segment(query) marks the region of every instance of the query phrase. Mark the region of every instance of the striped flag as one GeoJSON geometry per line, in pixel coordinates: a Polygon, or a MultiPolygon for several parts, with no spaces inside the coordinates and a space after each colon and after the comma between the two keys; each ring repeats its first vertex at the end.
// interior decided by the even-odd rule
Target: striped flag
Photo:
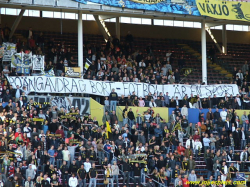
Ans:
{"type": "Polygon", "coordinates": [[[87,57],[86,60],[84,70],[85,68],[86,72],[92,63],[87,57]]]}
{"type": "Polygon", "coordinates": [[[92,61],[90,61],[87,57],[86,60],[83,72],[82,76],[86,73],[92,63],[92,61]]]}

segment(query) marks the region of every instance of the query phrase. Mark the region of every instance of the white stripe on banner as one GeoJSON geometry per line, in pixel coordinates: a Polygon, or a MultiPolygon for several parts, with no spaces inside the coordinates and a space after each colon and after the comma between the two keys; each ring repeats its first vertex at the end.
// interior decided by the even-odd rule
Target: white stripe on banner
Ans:
{"type": "Polygon", "coordinates": [[[158,85],[145,83],[135,82],[120,82],[98,81],[74,78],[60,77],[31,76],[27,76],[23,77],[13,76],[15,77],[7,77],[8,81],[15,89],[18,84],[21,88],[25,85],[30,92],[45,93],[83,93],[104,96],[109,96],[113,87],[119,96],[123,95],[126,96],[131,95],[134,90],[136,95],[140,97],[140,96],[145,97],[151,92],[152,94],[157,93],[158,96],[161,91],[164,95],[167,91],[170,97],[174,96],[175,97],[177,96],[181,99],[187,94],[189,98],[191,94],[198,95],[202,98],[210,96],[212,97],[215,93],[217,97],[221,97],[226,94],[235,96],[239,93],[238,88],[236,84],[227,84],[205,85],[185,85],[181,84],[167,85],[158,85]]]}

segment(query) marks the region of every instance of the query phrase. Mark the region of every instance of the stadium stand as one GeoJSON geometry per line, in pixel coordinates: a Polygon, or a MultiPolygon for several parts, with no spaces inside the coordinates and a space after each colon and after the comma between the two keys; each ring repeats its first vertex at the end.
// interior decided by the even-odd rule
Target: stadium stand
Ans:
{"type": "MultiPolygon", "coordinates": [[[[0,128],[0,143],[1,165],[0,184],[5,183],[3,186],[45,187],[50,186],[91,186],[91,182],[96,186],[135,186],[160,187],[169,186],[173,187],[202,186],[204,181],[215,182],[227,181],[229,182],[240,181],[238,174],[250,172],[249,162],[250,158],[249,154],[250,132],[249,123],[250,113],[245,113],[249,107],[249,89],[248,62],[243,66],[249,58],[250,45],[228,44],[228,58],[218,55],[214,64],[208,54],[208,84],[215,84],[220,83],[227,84],[232,82],[237,84],[240,91],[236,97],[228,95],[200,99],[198,95],[181,98],[170,98],[165,92],[160,95],[150,94],[144,98],[139,98],[134,93],[127,98],[119,97],[114,89],[108,97],[99,99],[105,110],[102,121],[97,121],[95,115],[80,116],[78,106],[72,106],[69,111],[47,102],[37,102],[29,97],[37,93],[30,93],[24,88],[13,89],[6,79],[5,75],[18,76],[26,76],[7,64],[3,64],[1,77],[0,128]],[[157,108],[167,108],[173,112],[162,117],[153,110],[157,108]],[[198,110],[197,123],[191,123],[191,113],[198,110]],[[132,107],[145,109],[144,113],[132,112],[132,107]],[[197,183],[188,185],[186,181],[192,181],[197,183]],[[240,74],[239,70],[245,72],[240,74]]],[[[180,83],[201,85],[201,68],[200,42],[190,40],[143,38],[136,37],[132,43],[127,36],[122,36],[120,41],[105,42],[102,35],[84,35],[84,55],[94,62],[87,71],[84,78],[94,80],[136,82],[140,81],[155,84],[173,84],[180,83]],[[102,57],[106,59],[98,64],[102,57]],[[112,72],[119,72],[116,77],[112,72]]],[[[46,71],[53,68],[57,76],[64,76],[64,66],[74,65],[77,58],[77,33],[43,32],[42,37],[39,31],[17,30],[12,41],[16,44],[17,52],[21,51],[46,54],[45,65],[46,71]],[[31,44],[32,36],[35,40],[33,49],[31,44]],[[37,50],[41,46],[42,52],[37,50]]],[[[9,32],[3,27],[2,34],[2,40],[7,42],[3,34],[9,32]]],[[[209,53],[213,43],[207,43],[209,53]]],[[[223,186],[210,183],[206,186],[223,186]]],[[[53,96],[58,95],[53,93],[47,93],[53,96]]]]}

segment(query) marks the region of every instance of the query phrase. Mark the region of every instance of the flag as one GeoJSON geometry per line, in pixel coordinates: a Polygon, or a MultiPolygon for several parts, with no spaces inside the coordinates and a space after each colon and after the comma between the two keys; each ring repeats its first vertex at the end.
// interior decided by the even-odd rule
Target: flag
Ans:
{"type": "Polygon", "coordinates": [[[85,68],[86,72],[92,63],[88,58],[86,58],[87,62],[86,60],[84,70],[85,68]]]}
{"type": "Polygon", "coordinates": [[[85,74],[92,63],[87,57],[86,60],[84,68],[82,75],[83,76],[85,74]]]}
{"type": "Polygon", "coordinates": [[[106,136],[108,140],[109,136],[109,133],[111,133],[111,128],[109,122],[106,121],[106,136]]]}
{"type": "Polygon", "coordinates": [[[4,48],[4,52],[2,61],[11,61],[12,55],[16,53],[16,44],[7,42],[5,43],[2,44],[2,45],[4,48]]]}
{"type": "Polygon", "coordinates": [[[182,71],[184,71],[184,76],[187,76],[192,73],[193,69],[194,68],[183,68],[182,71]]]}
{"type": "Polygon", "coordinates": [[[44,61],[45,57],[41,55],[33,55],[31,59],[32,59],[32,62],[33,70],[39,70],[40,71],[44,70],[44,61]]]}
{"type": "Polygon", "coordinates": [[[17,73],[28,75],[30,74],[30,67],[29,63],[30,65],[30,60],[24,60],[23,62],[19,63],[17,63],[16,70],[17,73]]]}

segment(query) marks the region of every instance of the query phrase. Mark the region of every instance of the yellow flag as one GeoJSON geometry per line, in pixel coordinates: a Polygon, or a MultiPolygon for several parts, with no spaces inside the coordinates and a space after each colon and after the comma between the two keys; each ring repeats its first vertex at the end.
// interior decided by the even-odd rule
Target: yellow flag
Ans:
{"type": "Polygon", "coordinates": [[[196,4],[199,11],[201,15],[205,16],[209,16],[214,18],[221,19],[233,20],[242,21],[246,21],[250,22],[250,16],[249,12],[250,8],[250,3],[248,2],[224,1],[226,0],[208,0],[210,1],[202,0],[196,0],[196,4]]]}
{"type": "Polygon", "coordinates": [[[108,140],[109,136],[108,133],[110,132],[111,134],[111,129],[110,125],[106,120],[106,136],[108,140]]]}

